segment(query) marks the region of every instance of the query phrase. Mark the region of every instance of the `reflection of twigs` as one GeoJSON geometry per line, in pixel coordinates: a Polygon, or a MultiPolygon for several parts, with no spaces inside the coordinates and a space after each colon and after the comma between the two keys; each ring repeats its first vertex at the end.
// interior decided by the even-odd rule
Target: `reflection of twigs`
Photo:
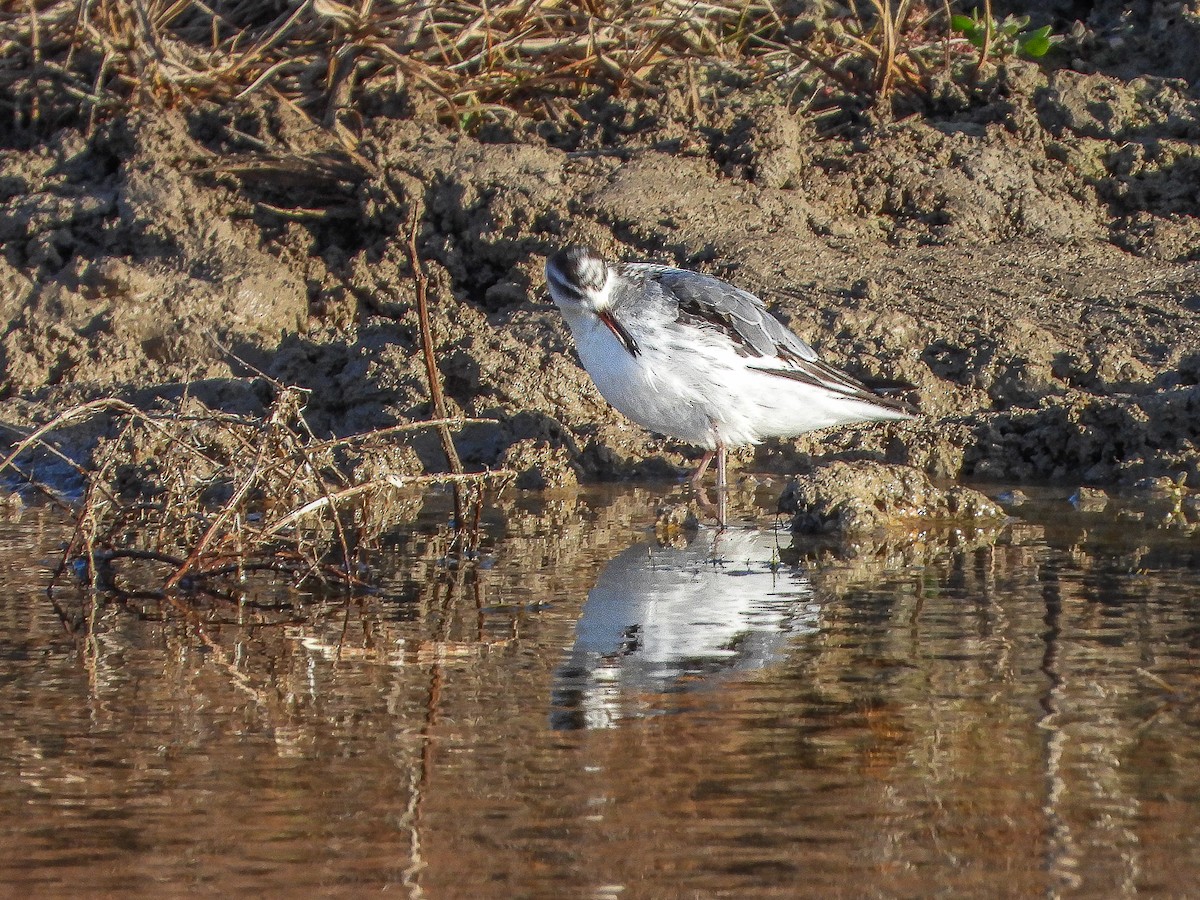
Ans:
{"type": "Polygon", "coordinates": [[[285,530],[297,521],[321,509],[334,508],[339,502],[385,486],[397,488],[434,484],[464,484],[477,483],[487,479],[508,477],[511,473],[505,470],[496,470],[486,473],[465,473],[418,476],[389,476],[351,487],[316,499],[290,512],[264,532],[264,536],[273,536],[285,530]]]}
{"type": "Polygon", "coordinates": [[[264,710],[269,708],[269,699],[271,692],[259,689],[253,684],[248,676],[217,640],[208,633],[203,624],[196,616],[194,611],[185,607],[172,597],[163,598],[178,610],[191,623],[195,634],[209,650],[212,658],[216,660],[217,664],[227,672],[233,685],[244,692],[264,710]]]}

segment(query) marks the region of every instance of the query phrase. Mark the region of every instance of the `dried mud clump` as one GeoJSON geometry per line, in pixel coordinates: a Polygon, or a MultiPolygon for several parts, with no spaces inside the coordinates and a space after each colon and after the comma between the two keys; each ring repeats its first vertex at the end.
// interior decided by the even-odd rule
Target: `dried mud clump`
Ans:
{"type": "Polygon", "coordinates": [[[792,514],[792,529],[797,532],[814,534],[831,533],[850,534],[953,523],[973,523],[977,520],[999,520],[1005,515],[1001,508],[979,492],[961,486],[937,487],[921,472],[908,467],[862,462],[832,462],[818,467],[814,472],[798,479],[788,486],[779,500],[779,511],[792,514]]]}
{"type": "Polygon", "coordinates": [[[544,442],[527,439],[511,445],[501,458],[502,466],[516,474],[515,486],[519,488],[536,490],[572,488],[578,485],[578,476],[569,454],[565,448],[551,446],[544,442]]]}
{"type": "Polygon", "coordinates": [[[1065,480],[1078,475],[1090,483],[1129,483],[1166,473],[1178,476],[1193,487],[1200,487],[1200,388],[1194,385],[1161,390],[1131,397],[1077,399],[1075,403],[1046,403],[1040,409],[1015,411],[991,417],[980,430],[977,441],[964,466],[971,474],[992,478],[1065,480]]]}

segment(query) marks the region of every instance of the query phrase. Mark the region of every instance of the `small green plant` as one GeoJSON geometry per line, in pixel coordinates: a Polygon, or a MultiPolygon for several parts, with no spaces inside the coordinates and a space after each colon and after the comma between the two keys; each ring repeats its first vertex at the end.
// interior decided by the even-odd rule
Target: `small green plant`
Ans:
{"type": "Polygon", "coordinates": [[[1029,16],[1008,16],[999,21],[991,17],[989,3],[982,14],[978,9],[972,11],[971,15],[958,14],[951,17],[951,29],[963,34],[970,43],[981,51],[981,56],[985,59],[989,52],[1000,57],[1015,54],[1031,58],[1039,58],[1045,55],[1054,45],[1062,40],[1061,36],[1051,34],[1051,26],[1047,25],[1033,30],[1025,30],[1030,21],[1029,16]]]}

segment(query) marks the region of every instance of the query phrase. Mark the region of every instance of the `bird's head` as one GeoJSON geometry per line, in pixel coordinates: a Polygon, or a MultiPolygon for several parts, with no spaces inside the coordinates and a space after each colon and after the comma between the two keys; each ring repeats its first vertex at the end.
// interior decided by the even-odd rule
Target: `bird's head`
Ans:
{"type": "Polygon", "coordinates": [[[560,250],[548,258],[546,264],[546,275],[551,297],[559,308],[565,311],[586,310],[598,314],[610,305],[609,291],[612,274],[604,259],[591,247],[576,245],[560,250]]]}

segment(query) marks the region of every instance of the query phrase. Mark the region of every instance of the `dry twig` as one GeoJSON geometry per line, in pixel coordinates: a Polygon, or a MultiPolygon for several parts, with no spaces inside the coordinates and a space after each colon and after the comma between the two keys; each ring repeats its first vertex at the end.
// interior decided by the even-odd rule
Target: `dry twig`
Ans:
{"type": "MultiPolygon", "coordinates": [[[[28,0],[27,6],[0,15],[0,102],[29,126],[48,120],[47,107],[57,108],[59,117],[84,111],[89,118],[150,98],[169,105],[207,100],[230,103],[270,90],[305,111],[314,121],[338,130],[340,114],[373,94],[396,92],[426,95],[436,103],[444,120],[457,124],[504,116],[557,117],[559,108],[599,90],[613,94],[654,93],[659,69],[699,60],[716,67],[732,64],[760,79],[792,78],[811,70],[805,59],[821,59],[820,70],[835,69],[850,50],[820,36],[799,44],[788,37],[789,25],[771,0],[605,0],[576,5],[547,0],[401,0],[352,7],[328,0],[307,0],[264,22],[261,5],[235,0],[28,0]]],[[[882,26],[879,39],[866,42],[880,52],[875,88],[886,94],[904,52],[896,37],[912,0],[871,0],[882,26]]]]}
{"type": "Polygon", "coordinates": [[[472,485],[478,490],[509,477],[507,472],[420,474],[409,470],[395,453],[396,436],[431,427],[442,429],[483,420],[443,419],[398,425],[372,433],[318,440],[303,420],[304,391],[275,382],[276,397],[263,419],[223,415],[204,408],[186,393],[173,407],[145,410],[115,398],[100,399],[71,408],[19,440],[0,465],[17,473],[18,461],[39,451],[63,455],[50,437],[99,416],[111,416],[110,434],[94,448],[82,493],[74,508],[76,526],[54,579],[71,568],[89,585],[128,596],[159,596],[181,585],[212,592],[212,582],[261,567],[288,573],[298,579],[330,576],[346,584],[356,585],[359,555],[411,512],[415,489],[435,484],[472,485]],[[117,570],[117,564],[139,565],[137,587],[117,570]],[[371,459],[371,474],[359,477],[358,460],[371,459]],[[170,570],[157,576],[144,567],[151,563],[170,570]]]}

